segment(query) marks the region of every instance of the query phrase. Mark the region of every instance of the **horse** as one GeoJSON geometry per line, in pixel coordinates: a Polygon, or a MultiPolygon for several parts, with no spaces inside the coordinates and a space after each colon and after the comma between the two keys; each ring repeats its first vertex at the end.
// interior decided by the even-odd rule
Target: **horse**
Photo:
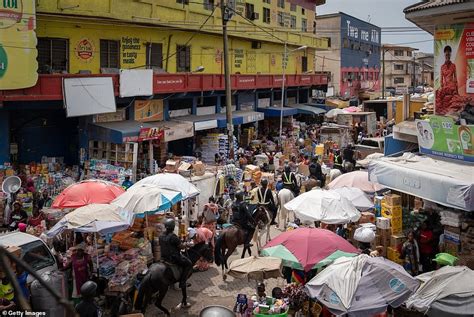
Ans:
{"type": "Polygon", "coordinates": [[[254,235],[253,240],[256,241],[257,251],[260,252],[262,247],[261,243],[261,239],[264,234],[266,234],[265,239],[265,244],[269,242],[271,238],[270,235],[270,229],[272,220],[272,216],[270,211],[264,206],[260,204],[255,210],[253,215],[254,219],[258,219],[257,226],[254,235]]]}
{"type": "Polygon", "coordinates": [[[294,199],[294,195],[292,191],[288,189],[284,188],[279,191],[278,195],[279,211],[279,215],[278,228],[280,228],[280,230],[282,225],[284,231],[285,226],[288,222],[289,218],[289,211],[283,206],[287,203],[293,199],[294,199]]]}
{"type": "Polygon", "coordinates": [[[342,166],[344,173],[348,173],[353,171],[354,169],[354,164],[352,162],[344,160],[343,163],[343,168],[342,166]]]}
{"type": "MultiPolygon", "coordinates": [[[[217,266],[221,266],[222,268],[223,279],[226,279],[225,271],[228,267],[227,261],[238,246],[244,244],[246,236],[244,229],[237,225],[224,229],[220,234],[215,243],[214,256],[215,262],[217,266]]],[[[271,224],[271,217],[260,205],[252,213],[252,223],[258,227],[264,225],[268,220],[271,224]]],[[[251,252],[250,247],[244,247],[241,258],[244,258],[246,252],[248,252],[251,257],[251,252]]]]}
{"type": "Polygon", "coordinates": [[[337,169],[331,169],[329,172],[329,182],[331,182],[336,178],[341,175],[342,175],[342,174],[341,170],[337,169]]]}
{"type": "MultiPolygon", "coordinates": [[[[180,278],[181,271],[176,272],[176,268],[180,270],[179,266],[170,267],[169,263],[159,262],[151,265],[148,272],[144,277],[139,287],[138,294],[135,304],[135,309],[140,310],[144,314],[153,294],[158,292],[158,296],[155,302],[155,305],[168,316],[171,316],[169,310],[162,306],[162,302],[170,286],[178,282],[180,278]]],[[[203,243],[199,243],[187,250],[187,255],[193,266],[202,256],[206,261],[213,262],[212,248],[207,244],[203,243]]],[[[182,288],[182,299],[181,303],[187,303],[187,293],[185,288],[182,288]]]]}

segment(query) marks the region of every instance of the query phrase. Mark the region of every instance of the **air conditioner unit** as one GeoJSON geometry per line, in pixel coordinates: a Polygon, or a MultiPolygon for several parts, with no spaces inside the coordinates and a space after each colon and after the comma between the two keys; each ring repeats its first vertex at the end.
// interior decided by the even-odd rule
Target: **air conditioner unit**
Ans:
{"type": "Polygon", "coordinates": [[[261,45],[263,44],[259,41],[252,41],[251,44],[252,49],[261,49],[261,45]]]}
{"type": "Polygon", "coordinates": [[[255,12],[252,12],[251,15],[251,20],[258,20],[259,18],[259,13],[255,12]]]}

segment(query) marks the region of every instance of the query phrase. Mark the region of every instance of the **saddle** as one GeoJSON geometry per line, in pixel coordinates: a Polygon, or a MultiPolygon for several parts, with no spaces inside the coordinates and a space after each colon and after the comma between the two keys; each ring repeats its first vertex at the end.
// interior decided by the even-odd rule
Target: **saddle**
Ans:
{"type": "Polygon", "coordinates": [[[170,261],[161,260],[160,262],[166,266],[166,273],[170,273],[168,272],[171,271],[171,273],[176,280],[180,280],[182,272],[182,268],[177,264],[169,262],[170,261]]]}

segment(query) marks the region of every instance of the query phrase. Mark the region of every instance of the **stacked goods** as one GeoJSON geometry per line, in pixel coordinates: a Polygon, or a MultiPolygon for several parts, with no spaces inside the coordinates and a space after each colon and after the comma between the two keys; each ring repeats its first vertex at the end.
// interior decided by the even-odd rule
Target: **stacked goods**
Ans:
{"type": "Polygon", "coordinates": [[[473,255],[474,257],[474,226],[469,226],[466,231],[461,232],[461,238],[462,254],[465,255],[473,255]]]}
{"type": "Polygon", "coordinates": [[[375,224],[376,220],[376,219],[373,213],[371,212],[360,212],[361,216],[358,222],[359,224],[370,223],[375,224]]]}
{"type": "Polygon", "coordinates": [[[402,215],[401,198],[399,195],[392,194],[388,195],[385,195],[382,202],[381,215],[386,218],[390,219],[390,225],[392,234],[396,234],[402,232],[403,226],[402,215]]]}
{"type": "MultiPolygon", "coordinates": [[[[229,151],[228,136],[224,134],[220,133],[211,133],[201,139],[202,145],[202,158],[205,163],[210,164],[214,163],[215,159],[215,154],[218,154],[228,158],[229,151]]],[[[232,145],[234,149],[234,156],[237,152],[238,146],[235,136],[232,145]]]]}
{"type": "Polygon", "coordinates": [[[378,228],[377,226],[376,237],[376,244],[377,246],[381,246],[383,250],[383,255],[386,256],[387,254],[387,250],[390,245],[391,234],[391,230],[390,229],[386,229],[378,228]]]}
{"type": "Polygon", "coordinates": [[[375,196],[374,199],[374,207],[377,218],[381,216],[382,202],[384,197],[382,196],[375,196]]]}
{"type": "Polygon", "coordinates": [[[465,213],[460,211],[452,210],[440,210],[441,224],[444,225],[444,246],[445,252],[458,257],[462,247],[462,249],[470,250],[470,242],[469,235],[466,235],[464,239],[466,243],[461,244],[461,226],[465,220],[465,213]]]}
{"type": "Polygon", "coordinates": [[[388,247],[387,250],[387,258],[393,262],[397,263],[401,265],[403,264],[403,260],[400,259],[400,253],[397,249],[392,247],[388,247]]]}

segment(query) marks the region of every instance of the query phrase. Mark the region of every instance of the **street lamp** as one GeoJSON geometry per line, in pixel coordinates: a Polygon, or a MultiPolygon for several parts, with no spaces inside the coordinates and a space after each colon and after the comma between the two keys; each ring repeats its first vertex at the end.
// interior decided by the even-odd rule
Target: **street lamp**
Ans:
{"type": "Polygon", "coordinates": [[[287,48],[287,42],[285,42],[284,45],[284,51],[282,69],[282,83],[281,102],[280,123],[280,129],[279,134],[280,146],[282,146],[282,132],[283,112],[284,105],[285,87],[285,79],[286,66],[288,55],[296,51],[303,50],[307,48],[307,46],[301,46],[295,49],[288,51],[287,48]]]}

